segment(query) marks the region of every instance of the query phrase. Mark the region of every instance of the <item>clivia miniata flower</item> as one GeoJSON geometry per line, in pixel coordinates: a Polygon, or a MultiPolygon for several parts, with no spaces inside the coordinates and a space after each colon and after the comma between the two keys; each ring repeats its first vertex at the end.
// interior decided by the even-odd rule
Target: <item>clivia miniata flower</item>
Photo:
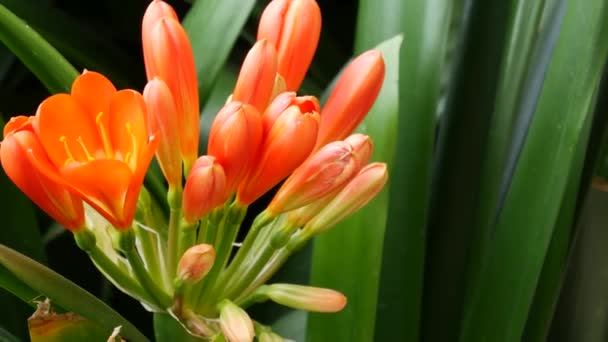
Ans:
{"type": "Polygon", "coordinates": [[[385,66],[381,53],[376,50],[370,50],[355,58],[346,68],[333,89],[322,110],[320,126],[315,151],[330,142],[343,139],[350,135],[366,116],[377,98],[383,83],[385,70],[385,66]]]}
{"type": "Polygon", "coordinates": [[[265,39],[256,42],[247,55],[244,61],[239,74],[231,100],[240,102],[254,106],[259,111],[263,111],[271,98],[275,84],[277,69],[277,57],[275,47],[265,39]]]}
{"type": "Polygon", "coordinates": [[[122,229],[129,228],[134,217],[139,192],[149,164],[159,141],[148,133],[146,118],[146,108],[141,94],[132,90],[117,91],[108,79],[98,73],[86,71],[74,81],[71,94],[59,94],[51,96],[41,103],[36,114],[34,129],[50,161],[46,164],[46,158],[32,158],[33,166],[41,173],[78,194],[117,228],[122,229]]]}
{"type": "Polygon", "coordinates": [[[184,218],[187,223],[193,223],[208,213],[213,209],[226,201],[227,194],[226,187],[226,177],[222,166],[217,162],[215,157],[209,156],[200,156],[194,164],[189,175],[184,188],[183,199],[183,204],[184,218]]]}
{"type": "Polygon", "coordinates": [[[31,125],[34,117],[19,116],[11,119],[4,129],[4,139],[0,145],[0,159],[7,176],[35,203],[55,220],[71,231],[77,231],[84,227],[84,211],[82,201],[80,197],[68,191],[67,188],[48,177],[34,166],[31,159],[37,159],[39,163],[47,167],[53,168],[42,146],[31,125]]]}
{"type": "Polygon", "coordinates": [[[196,72],[193,53],[188,36],[178,20],[174,11],[165,3],[159,0],[154,0],[148,7],[144,16],[142,27],[142,42],[147,76],[149,81],[157,77],[165,82],[171,91],[177,113],[173,120],[177,120],[177,124],[179,128],[179,143],[186,174],[198,156],[199,126],[199,108],[198,85],[196,78],[196,72]]]}
{"type": "Polygon", "coordinates": [[[308,156],[312,150],[316,139],[319,119],[318,111],[304,112],[298,105],[292,105],[283,111],[274,122],[269,132],[264,138],[255,166],[238,188],[237,201],[242,204],[248,205],[265,193],[296,169],[308,156]]]}
{"type": "Polygon", "coordinates": [[[296,91],[302,82],[309,67],[317,47],[321,30],[321,12],[315,0],[277,0],[269,2],[260,19],[257,40],[266,39],[273,43],[277,50],[278,56],[278,73],[284,78],[287,91],[296,91]]]}
{"type": "Polygon", "coordinates": [[[247,174],[255,161],[262,139],[262,125],[260,115],[256,108],[250,105],[237,102],[230,102],[222,108],[215,118],[210,130],[207,151],[208,155],[215,157],[223,168],[226,178],[226,186],[227,194],[234,192],[238,184],[247,174]]]}

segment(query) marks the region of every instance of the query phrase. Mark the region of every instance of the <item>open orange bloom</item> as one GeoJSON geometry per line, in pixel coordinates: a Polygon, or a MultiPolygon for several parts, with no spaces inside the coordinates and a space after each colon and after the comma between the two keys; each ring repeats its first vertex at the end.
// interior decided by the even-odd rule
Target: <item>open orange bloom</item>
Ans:
{"type": "Polygon", "coordinates": [[[134,216],[138,197],[146,171],[159,142],[153,136],[149,136],[146,121],[146,108],[141,94],[132,90],[117,91],[109,80],[99,73],[85,71],[73,84],[71,94],[59,94],[51,96],[41,103],[37,112],[34,127],[51,163],[46,164],[38,160],[33,160],[34,165],[40,172],[70,188],[73,192],[77,193],[117,228],[126,229],[130,227],[134,216]]]}
{"type": "Polygon", "coordinates": [[[50,216],[70,231],[75,232],[84,227],[84,211],[82,201],[79,197],[68,191],[65,187],[42,174],[33,166],[32,159],[37,158],[39,163],[50,164],[42,145],[33,131],[32,124],[34,117],[17,116],[5,125],[4,132],[4,139],[0,145],[0,161],[8,177],[14,182],[17,187],[50,216]]]}

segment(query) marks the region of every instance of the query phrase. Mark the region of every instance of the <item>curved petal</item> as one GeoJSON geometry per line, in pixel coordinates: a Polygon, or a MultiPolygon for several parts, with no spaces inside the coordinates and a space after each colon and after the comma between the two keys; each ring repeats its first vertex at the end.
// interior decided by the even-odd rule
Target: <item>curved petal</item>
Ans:
{"type": "Polygon", "coordinates": [[[32,121],[32,117],[24,116],[15,116],[17,117],[13,117],[5,124],[3,133],[4,137],[6,137],[11,133],[15,132],[16,131],[30,128],[31,130],[32,121]]]}
{"type": "Polygon", "coordinates": [[[82,108],[95,120],[97,116],[100,112],[104,113],[100,119],[104,126],[107,128],[109,104],[113,94],[117,91],[114,86],[106,77],[99,73],[85,70],[74,82],[71,89],[71,95],[82,108]]]}
{"type": "Polygon", "coordinates": [[[66,94],[58,94],[50,97],[43,101],[39,107],[36,115],[38,118],[37,133],[52,162],[57,166],[61,166],[71,159],[84,162],[88,160],[87,154],[83,148],[83,144],[91,156],[96,156],[99,152],[103,153],[102,147],[94,120],[89,117],[86,113],[70,95],[66,94]]]}
{"type": "Polygon", "coordinates": [[[148,141],[145,104],[141,94],[132,90],[122,90],[115,93],[111,100],[110,105],[109,135],[116,154],[121,156],[131,167],[134,171],[141,152],[147,145],[148,141]],[[130,154],[129,160],[126,161],[126,154],[130,154]]]}
{"type": "Polygon", "coordinates": [[[45,176],[30,159],[39,159],[39,164],[46,168],[54,168],[47,159],[43,149],[34,133],[30,131],[22,131],[7,136],[0,146],[0,159],[7,176],[37,205],[44,210],[47,214],[70,230],[74,231],[82,227],[84,222],[84,212],[82,201],[74,195],[68,192],[64,186],[45,176]]]}
{"type": "Polygon", "coordinates": [[[135,169],[133,173],[127,193],[124,200],[124,216],[131,219],[134,217],[138,198],[148,167],[158,147],[160,140],[158,136],[152,136],[146,147],[142,150],[135,169]]]}
{"type": "Polygon", "coordinates": [[[132,221],[133,217],[126,217],[124,209],[124,201],[131,183],[132,175],[131,169],[127,165],[120,161],[111,159],[100,159],[85,163],[80,164],[74,163],[61,168],[60,173],[68,185],[75,191],[79,193],[82,197],[102,215],[117,228],[129,228],[132,221]]]}

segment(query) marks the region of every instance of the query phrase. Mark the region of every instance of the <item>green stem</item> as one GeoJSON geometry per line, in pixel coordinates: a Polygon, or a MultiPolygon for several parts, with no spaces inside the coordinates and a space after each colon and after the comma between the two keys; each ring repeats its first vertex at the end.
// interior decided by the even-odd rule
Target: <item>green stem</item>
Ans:
{"type": "Polygon", "coordinates": [[[237,265],[240,269],[235,273],[236,277],[229,278],[228,282],[220,285],[230,285],[221,287],[224,288],[222,297],[229,298],[234,298],[239,297],[242,291],[248,288],[251,282],[255,280],[259,273],[263,271],[267,263],[275,254],[279,250],[288,244],[292,237],[295,231],[298,227],[289,223],[288,221],[282,221],[282,224],[274,228],[269,239],[265,239],[264,244],[260,252],[256,254],[251,262],[245,262],[241,265],[237,265]]]}
{"type": "Polygon", "coordinates": [[[180,236],[180,225],[182,213],[181,200],[182,192],[182,188],[170,188],[168,192],[167,197],[170,209],[169,225],[168,230],[167,254],[166,259],[167,263],[166,267],[169,280],[170,279],[174,279],[178,260],[178,247],[180,236]]]}
{"type": "Polygon", "coordinates": [[[212,269],[202,282],[204,283],[196,307],[201,309],[203,313],[205,309],[214,307],[210,300],[216,297],[214,295],[219,291],[215,285],[216,281],[228,262],[238,231],[246,213],[247,207],[242,207],[236,203],[232,203],[226,211],[221,223],[215,240],[216,254],[215,262],[212,269]]]}
{"type": "Polygon", "coordinates": [[[101,272],[118,288],[122,291],[131,295],[142,301],[150,303],[154,303],[154,301],[128,273],[107,257],[107,255],[95,244],[84,247],[80,241],[82,234],[88,234],[91,232],[87,231],[74,234],[78,246],[89,255],[90,258],[101,272]]]}
{"type": "Polygon", "coordinates": [[[265,266],[242,292],[234,301],[236,303],[242,306],[248,299],[249,294],[256,290],[261,285],[267,282],[288,259],[291,255],[303,247],[312,237],[304,231],[295,234],[290,240],[285,247],[279,250],[268,262],[265,266]]]}
{"type": "Polygon", "coordinates": [[[137,278],[140,284],[149,295],[153,298],[155,303],[162,309],[168,309],[171,305],[171,297],[159,287],[150,276],[143,263],[139,254],[135,248],[124,250],[125,255],[131,266],[135,275],[137,278]]]}
{"type": "Polygon", "coordinates": [[[134,226],[133,228],[140,241],[141,250],[149,272],[153,279],[162,285],[164,289],[169,289],[170,287],[164,272],[161,269],[162,258],[159,249],[159,243],[157,234],[139,226],[134,226]]]}
{"type": "Polygon", "coordinates": [[[242,245],[237,252],[235,256],[226,270],[219,279],[218,284],[219,285],[227,284],[228,279],[232,279],[235,273],[247,258],[249,253],[256,245],[256,241],[258,236],[262,230],[269,222],[271,218],[266,212],[262,212],[257,216],[244,240],[242,245]]]}

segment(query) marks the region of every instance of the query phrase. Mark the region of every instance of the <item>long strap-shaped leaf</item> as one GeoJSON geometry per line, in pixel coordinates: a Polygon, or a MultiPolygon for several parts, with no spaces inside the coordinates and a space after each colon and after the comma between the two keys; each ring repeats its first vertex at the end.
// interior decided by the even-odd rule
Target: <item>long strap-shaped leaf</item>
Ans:
{"type": "Polygon", "coordinates": [[[37,262],[3,245],[0,245],[0,264],[10,271],[13,275],[63,308],[81,315],[99,324],[108,330],[109,335],[115,327],[122,326],[120,334],[131,341],[149,341],[146,337],[134,326],[114,310],[91,294],[59,274],[37,262]]]}
{"type": "Polygon", "coordinates": [[[6,8],[0,4],[0,40],[32,71],[51,93],[64,92],[69,92],[73,80],[77,77],[78,73],[70,63],[54,48],[29,26],[6,8]]]}
{"type": "Polygon", "coordinates": [[[199,95],[201,99],[201,106],[205,105],[213,86],[227,58],[255,4],[255,0],[206,0],[195,2],[184,19],[183,24],[190,38],[194,53],[199,85],[199,95]]]}
{"type": "Polygon", "coordinates": [[[576,149],[592,99],[597,87],[608,48],[606,21],[608,17],[608,2],[601,0],[569,1],[557,45],[543,87],[538,105],[493,234],[488,237],[484,262],[478,280],[471,289],[472,298],[465,310],[460,341],[511,341],[520,340],[548,246],[559,211],[576,149]]]}
{"type": "MultiPolygon", "coordinates": [[[[375,318],[382,251],[388,204],[388,189],[386,188],[364,208],[355,215],[341,223],[315,240],[312,262],[311,283],[316,286],[333,288],[343,292],[349,299],[349,303],[343,311],[337,314],[310,314],[307,336],[308,341],[373,341],[375,318]]],[[[377,46],[383,54],[386,65],[386,75],[383,87],[376,103],[358,130],[371,136],[375,144],[374,160],[387,162],[390,168],[394,159],[397,121],[398,75],[399,48],[402,39],[399,35],[377,46]]]]}

